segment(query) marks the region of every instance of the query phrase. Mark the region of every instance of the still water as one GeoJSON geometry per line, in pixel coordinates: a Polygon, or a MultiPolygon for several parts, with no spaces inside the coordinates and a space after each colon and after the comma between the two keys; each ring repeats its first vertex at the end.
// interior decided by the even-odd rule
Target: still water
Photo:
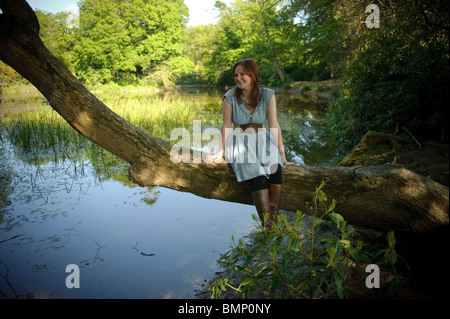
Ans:
{"type": "MultiPolygon", "coordinates": [[[[119,298],[195,298],[196,294],[207,287],[209,279],[220,269],[216,261],[232,244],[231,237],[240,238],[251,232],[257,226],[251,215],[255,213],[253,206],[208,199],[160,187],[142,188],[123,181],[127,178],[103,178],[96,167],[89,159],[36,161],[29,158],[33,156],[27,149],[18,147],[8,139],[6,130],[2,128],[0,142],[0,293],[3,298],[119,298]],[[65,279],[72,274],[66,271],[66,265],[74,264],[79,267],[80,288],[67,288],[65,279]]],[[[335,154],[335,149],[322,128],[323,113],[319,102],[290,94],[277,94],[280,124],[282,128],[288,160],[300,165],[319,165],[330,161],[335,154]]],[[[221,91],[190,88],[167,93],[187,96],[201,107],[207,105],[220,115],[221,91]]],[[[125,164],[117,164],[118,167],[108,168],[126,174],[125,164]]]]}

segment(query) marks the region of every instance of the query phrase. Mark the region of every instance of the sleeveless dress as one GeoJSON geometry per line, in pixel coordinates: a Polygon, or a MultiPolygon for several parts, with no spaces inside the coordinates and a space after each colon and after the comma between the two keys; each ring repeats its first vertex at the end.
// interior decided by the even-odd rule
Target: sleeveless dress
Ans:
{"type": "MultiPolygon", "coordinates": [[[[245,131],[239,128],[232,131],[228,136],[225,146],[225,158],[226,162],[230,163],[235,173],[238,182],[248,180],[260,176],[266,176],[267,178],[278,169],[278,164],[281,164],[282,160],[277,146],[278,140],[278,129],[273,129],[269,130],[263,129],[254,130],[248,129],[245,131]]],[[[251,116],[245,108],[244,102],[240,103],[234,95],[235,89],[231,89],[225,93],[224,97],[232,107],[232,123],[242,125],[250,123],[259,124],[264,124],[268,119],[268,105],[275,91],[269,88],[260,87],[261,99],[251,116]]]]}

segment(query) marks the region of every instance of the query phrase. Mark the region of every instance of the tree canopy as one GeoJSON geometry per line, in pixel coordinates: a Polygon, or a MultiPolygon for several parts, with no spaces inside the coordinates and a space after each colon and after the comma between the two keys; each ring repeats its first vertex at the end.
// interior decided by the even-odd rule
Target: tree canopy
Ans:
{"type": "Polygon", "coordinates": [[[185,24],[187,20],[188,10],[183,1],[145,1],[141,0],[131,1],[101,0],[103,1],[85,0],[80,3],[80,30],[76,31],[76,36],[80,39],[75,47],[75,69],[78,76],[86,82],[94,82],[106,83],[112,81],[125,84],[135,81],[139,76],[147,76],[160,65],[172,59],[181,55],[180,41],[185,24]]]}

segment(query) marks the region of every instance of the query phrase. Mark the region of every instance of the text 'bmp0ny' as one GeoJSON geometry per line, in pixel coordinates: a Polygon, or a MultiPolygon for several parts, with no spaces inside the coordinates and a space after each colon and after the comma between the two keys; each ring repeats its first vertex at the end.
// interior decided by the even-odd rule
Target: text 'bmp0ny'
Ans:
{"type": "Polygon", "coordinates": [[[208,317],[212,311],[219,312],[223,314],[234,314],[232,313],[241,314],[268,314],[271,304],[223,304],[221,308],[213,308],[213,306],[204,306],[198,305],[194,306],[187,303],[183,306],[179,306],[178,313],[181,314],[202,314],[208,317]]]}

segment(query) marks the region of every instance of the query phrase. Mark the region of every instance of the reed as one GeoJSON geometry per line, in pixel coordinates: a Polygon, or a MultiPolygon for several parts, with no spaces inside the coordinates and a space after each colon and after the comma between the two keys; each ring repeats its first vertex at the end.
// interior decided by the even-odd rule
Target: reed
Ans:
{"type": "MultiPolygon", "coordinates": [[[[78,159],[88,159],[93,163],[95,170],[104,174],[113,166],[121,166],[121,160],[112,155],[76,132],[64,119],[51,108],[47,107],[4,117],[0,120],[6,131],[3,138],[7,138],[13,145],[27,153],[27,160],[36,164],[51,161],[55,162],[78,159]]],[[[220,125],[221,119],[219,99],[216,108],[209,105],[203,105],[201,101],[196,101],[189,97],[175,94],[123,93],[115,94],[104,94],[100,96],[101,100],[116,113],[134,125],[154,135],[164,139],[170,139],[170,132],[177,127],[183,127],[189,130],[192,126],[193,120],[201,119],[206,125],[220,125]]]]}
{"type": "Polygon", "coordinates": [[[213,112],[202,104],[185,96],[177,96],[173,94],[168,95],[154,94],[155,95],[144,94],[131,98],[128,95],[104,98],[103,101],[115,112],[131,123],[142,129],[143,129],[156,136],[166,139],[170,139],[170,132],[177,127],[182,127],[189,128],[192,124],[193,120],[200,119],[208,125],[215,125],[220,124],[220,105],[218,100],[217,107],[213,112]]]}

